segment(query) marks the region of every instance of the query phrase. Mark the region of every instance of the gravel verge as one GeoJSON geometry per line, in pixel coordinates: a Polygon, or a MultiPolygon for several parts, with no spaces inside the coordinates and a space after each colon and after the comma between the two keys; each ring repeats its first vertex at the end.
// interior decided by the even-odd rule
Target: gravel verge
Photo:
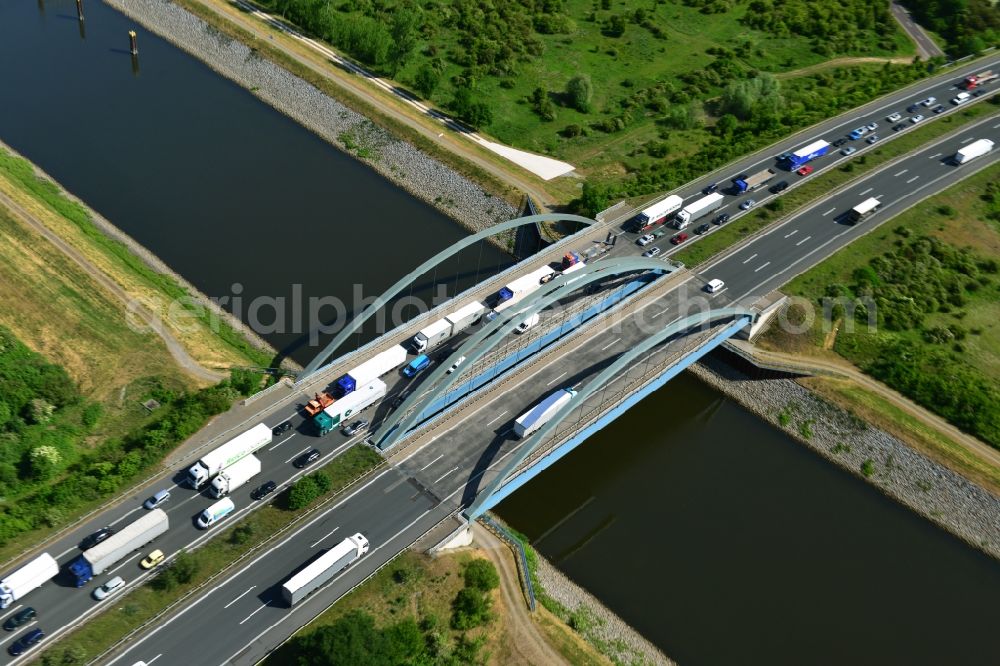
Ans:
{"type": "Polygon", "coordinates": [[[479,231],[497,222],[512,219],[518,213],[508,202],[489,193],[467,178],[322,92],[310,84],[261,56],[244,44],[218,32],[199,18],[167,0],[105,0],[108,4],[202,61],[218,73],[251,91],[255,96],[314,132],[325,140],[369,166],[392,182],[445,213],[469,230],[479,231]]]}

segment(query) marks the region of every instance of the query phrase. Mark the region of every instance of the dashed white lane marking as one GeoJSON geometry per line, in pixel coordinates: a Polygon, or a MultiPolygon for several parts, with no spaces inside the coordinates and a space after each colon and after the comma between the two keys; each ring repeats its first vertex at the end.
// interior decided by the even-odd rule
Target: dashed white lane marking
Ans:
{"type": "Polygon", "coordinates": [[[254,611],[238,624],[242,625],[249,620],[256,614],[261,610],[262,610],[271,604],[267,602],[254,611]]]}
{"type": "Polygon", "coordinates": [[[960,142],[960,144],[964,144],[969,142],[973,140],[975,138],[973,137],[967,137],[960,142]]]}
{"type": "Polygon", "coordinates": [[[226,605],[225,604],[224,609],[227,609],[234,604],[240,599],[257,587],[254,585],[238,596],[226,605]]]}
{"type": "Polygon", "coordinates": [[[798,233],[798,229],[796,229],[792,231],[784,236],[786,239],[798,233]]]}
{"type": "Polygon", "coordinates": [[[429,467],[431,466],[439,460],[444,457],[444,453],[442,453],[431,461],[421,468],[420,469],[419,471],[424,471],[429,467]]]}
{"type": "Polygon", "coordinates": [[[269,448],[268,451],[272,451],[277,448],[281,446],[299,433],[293,433],[287,437],[282,439],[279,443],[269,448]]]}
{"type": "Polygon", "coordinates": [[[310,545],[310,549],[314,547],[333,534],[338,530],[339,530],[339,526],[328,533],[310,545]]]}
{"type": "Polygon", "coordinates": [[[942,156],[944,154],[942,153],[936,153],[936,154],[929,156],[928,159],[934,159],[942,156]]]}
{"type": "Polygon", "coordinates": [[[287,460],[285,461],[286,465],[289,461],[290,462],[300,455],[304,453],[310,449],[311,447],[307,446],[307,447],[295,454],[287,460]]]}
{"type": "Polygon", "coordinates": [[[920,177],[918,176],[914,176],[914,177],[906,181],[907,184],[909,184],[915,181],[920,177]]]}
{"type": "Polygon", "coordinates": [[[836,210],[836,208],[834,207],[823,213],[822,216],[826,216],[830,214],[836,210]]]}
{"type": "Polygon", "coordinates": [[[797,243],[796,242],[796,246],[799,246],[803,244],[811,239],[811,236],[807,236],[801,240],[797,243]]]}
{"type": "Polygon", "coordinates": [[[860,196],[863,196],[869,193],[873,190],[873,187],[871,187],[859,193],[860,196]]]}
{"type": "Polygon", "coordinates": [[[894,174],[894,177],[898,177],[908,172],[908,169],[904,169],[894,174]]]}
{"type": "Polygon", "coordinates": [[[754,271],[755,273],[760,271],[767,267],[771,262],[769,261],[762,265],[754,271]]]}
{"type": "Polygon", "coordinates": [[[606,350],[617,343],[622,339],[620,337],[618,338],[601,348],[601,352],[602,351],[606,350]]]}
{"type": "Polygon", "coordinates": [[[445,478],[459,469],[461,468],[457,466],[447,472],[437,479],[436,479],[434,483],[436,484],[443,480],[445,478]]]}
{"type": "Polygon", "coordinates": [[[119,566],[109,571],[105,572],[109,575],[113,574],[120,569],[136,558],[140,556],[141,553],[137,553],[122,562],[119,566]]]}
{"type": "Polygon", "coordinates": [[[747,259],[743,261],[743,263],[744,265],[748,263],[759,255],[756,253],[747,259]]]}
{"type": "Polygon", "coordinates": [[[498,420],[504,415],[506,414],[508,410],[505,410],[499,414],[493,418],[493,419],[486,423],[487,427],[488,426],[492,424],[498,420]]]}
{"type": "Polygon", "coordinates": [[[548,386],[554,383],[560,379],[567,374],[568,374],[568,371],[565,371],[557,377],[549,381],[546,385],[547,386],[548,386]]]}

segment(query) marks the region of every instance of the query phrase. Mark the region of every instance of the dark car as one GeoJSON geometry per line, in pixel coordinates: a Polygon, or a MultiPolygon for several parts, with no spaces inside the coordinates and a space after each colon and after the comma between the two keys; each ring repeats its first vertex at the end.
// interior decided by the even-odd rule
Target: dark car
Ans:
{"type": "Polygon", "coordinates": [[[769,188],[771,193],[777,194],[785,190],[788,186],[788,181],[780,181],[769,188]]]}
{"type": "Polygon", "coordinates": [[[849,139],[848,140],[845,136],[834,141],[832,145],[835,147],[839,147],[847,143],[849,139]]]}
{"type": "Polygon", "coordinates": [[[42,630],[36,628],[17,639],[8,649],[10,656],[18,656],[22,654],[42,640],[45,635],[42,630]]]}
{"type": "Polygon", "coordinates": [[[893,131],[899,131],[906,128],[906,127],[905,123],[901,123],[897,124],[892,127],[893,131]]]}
{"type": "Polygon", "coordinates": [[[407,390],[402,392],[396,396],[392,403],[392,407],[394,408],[398,407],[411,395],[411,391],[407,390]]]}
{"type": "Polygon", "coordinates": [[[972,93],[973,97],[978,97],[984,94],[987,91],[981,88],[976,90],[972,93]]]}
{"type": "Polygon", "coordinates": [[[320,458],[321,453],[317,448],[313,448],[296,459],[293,464],[297,468],[301,469],[310,465],[320,458]]]}
{"type": "Polygon", "coordinates": [[[909,113],[913,113],[917,111],[920,107],[921,106],[917,103],[911,105],[907,108],[907,112],[909,113]]]}
{"type": "Polygon", "coordinates": [[[718,183],[711,183],[702,189],[702,194],[708,195],[714,193],[718,188],[718,183]]]}
{"type": "Polygon", "coordinates": [[[292,428],[292,425],[290,421],[285,421],[278,425],[273,428],[272,432],[273,436],[280,436],[292,428]]]}
{"type": "Polygon", "coordinates": [[[81,542],[80,545],[81,550],[87,550],[94,547],[108,538],[115,534],[116,531],[110,527],[105,527],[85,537],[81,542]]]}
{"type": "Polygon", "coordinates": [[[369,422],[363,419],[357,421],[350,425],[343,428],[342,433],[349,437],[357,434],[369,426],[369,422]]]}
{"type": "Polygon", "coordinates": [[[8,631],[12,631],[25,624],[33,620],[37,617],[37,613],[33,607],[27,607],[13,615],[4,622],[3,628],[8,631]]]}
{"type": "Polygon", "coordinates": [[[274,481],[268,481],[251,492],[251,498],[254,500],[260,500],[272,493],[276,490],[277,486],[274,481]]]}
{"type": "Polygon", "coordinates": [[[706,223],[699,226],[694,230],[696,234],[701,235],[707,233],[710,229],[710,225],[706,223]]]}
{"type": "Polygon", "coordinates": [[[936,113],[941,113],[945,111],[946,109],[944,106],[939,104],[933,108],[933,112],[936,113]]]}
{"type": "Polygon", "coordinates": [[[722,213],[715,218],[713,222],[717,225],[721,226],[730,220],[730,214],[722,213]]]}

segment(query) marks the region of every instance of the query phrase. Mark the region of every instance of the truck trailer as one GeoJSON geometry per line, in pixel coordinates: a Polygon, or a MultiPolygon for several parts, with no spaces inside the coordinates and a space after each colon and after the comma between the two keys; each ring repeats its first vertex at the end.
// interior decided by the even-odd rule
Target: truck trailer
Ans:
{"type": "Polygon", "coordinates": [[[987,139],[981,139],[968,144],[957,151],[954,157],[954,161],[956,165],[960,165],[989,153],[994,148],[994,142],[987,139]]]}
{"type": "Polygon", "coordinates": [[[724,194],[717,192],[701,198],[685,207],[677,213],[674,226],[678,229],[684,229],[693,221],[700,218],[721,207],[724,199],[724,194]]]}
{"type": "Polygon", "coordinates": [[[354,391],[360,386],[364,385],[400,367],[407,362],[407,350],[401,345],[396,345],[380,353],[348,372],[337,381],[336,389],[340,399],[354,391]]]}
{"type": "Polygon", "coordinates": [[[227,467],[237,462],[246,456],[252,454],[272,441],[272,429],[262,423],[241,434],[207,454],[189,468],[186,481],[195,489],[199,489],[213,477],[227,467]]]}
{"type": "Polygon", "coordinates": [[[737,179],[733,181],[734,187],[738,193],[743,193],[756,190],[763,186],[775,177],[776,173],[771,169],[765,169],[754,174],[744,179],[737,179]]]}
{"type": "Polygon", "coordinates": [[[517,438],[525,438],[540,428],[552,418],[558,410],[568,403],[577,392],[571,389],[560,389],[547,397],[537,405],[517,418],[513,428],[513,432],[517,438]]]}
{"type": "Polygon", "coordinates": [[[382,380],[375,379],[332,404],[314,418],[319,436],[326,435],[351,416],[362,411],[384,397],[387,392],[387,386],[382,380]]]}
{"type": "Polygon", "coordinates": [[[669,216],[673,214],[681,208],[683,204],[683,199],[679,196],[675,195],[671,195],[644,209],[636,216],[634,226],[636,232],[646,232],[663,223],[669,216]]]}
{"type": "Polygon", "coordinates": [[[68,570],[75,578],[76,588],[82,586],[130,553],[142,547],[167,531],[169,527],[168,515],[161,509],[154,509],[98,545],[86,551],[71,562],[68,566],[68,570]]]}
{"type": "Polygon", "coordinates": [[[824,140],[818,140],[792,153],[788,158],[789,169],[794,170],[814,159],[827,154],[831,144],[824,140]]]}
{"type": "Polygon", "coordinates": [[[55,577],[59,572],[59,566],[55,559],[47,553],[43,553],[0,580],[0,608],[6,608],[14,602],[19,601],[29,593],[55,577]]]}
{"type": "Polygon", "coordinates": [[[417,333],[413,339],[413,345],[417,352],[422,353],[440,344],[474,324],[482,316],[486,309],[481,302],[473,302],[431,324],[417,333]]]}
{"type": "Polygon", "coordinates": [[[292,577],[282,585],[281,592],[285,601],[291,606],[300,601],[332,579],[336,575],[369,551],[369,541],[359,533],[345,539],[337,545],[330,549],[292,577]]]}
{"type": "Polygon", "coordinates": [[[547,265],[509,283],[500,290],[497,295],[498,303],[487,316],[487,320],[492,320],[504,310],[516,304],[535,291],[543,284],[542,280],[548,280],[556,273],[547,265]]]}
{"type": "Polygon", "coordinates": [[[214,497],[219,498],[224,497],[246,483],[261,471],[261,461],[255,456],[251,454],[223,470],[212,481],[210,490],[214,497]]]}
{"type": "Polygon", "coordinates": [[[962,86],[965,90],[972,90],[991,81],[996,79],[1000,74],[994,73],[990,70],[986,70],[977,74],[968,76],[964,80],[962,86]]]}

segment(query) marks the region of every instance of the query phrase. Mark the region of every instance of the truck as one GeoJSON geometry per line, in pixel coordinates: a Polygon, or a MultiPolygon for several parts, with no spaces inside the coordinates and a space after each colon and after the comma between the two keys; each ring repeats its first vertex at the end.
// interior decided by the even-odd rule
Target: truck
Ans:
{"type": "Polygon", "coordinates": [[[547,265],[509,283],[500,290],[497,295],[497,304],[487,316],[487,320],[492,320],[504,310],[516,304],[535,291],[543,284],[543,280],[547,281],[555,275],[554,271],[547,265]]]}
{"type": "Polygon", "coordinates": [[[827,154],[831,144],[824,140],[818,140],[790,154],[787,159],[790,170],[794,170],[799,168],[806,163],[814,159],[827,154]]]}
{"type": "Polygon", "coordinates": [[[994,142],[987,139],[981,139],[968,144],[957,151],[954,157],[954,161],[956,165],[960,165],[989,153],[994,148],[994,142]]]}
{"type": "Polygon", "coordinates": [[[369,542],[360,532],[345,539],[313,561],[283,584],[281,590],[284,599],[291,607],[332,579],[336,575],[367,553],[369,549],[369,542]]]}
{"type": "Polygon", "coordinates": [[[754,191],[765,185],[774,178],[776,172],[771,169],[765,169],[754,174],[744,179],[737,179],[733,181],[734,187],[738,193],[744,193],[750,191],[754,191]]]}
{"type": "Polygon", "coordinates": [[[683,204],[683,199],[679,196],[675,195],[671,195],[644,209],[637,215],[633,226],[636,232],[644,233],[663,223],[668,217],[680,209],[683,204]]]}
{"type": "Polygon", "coordinates": [[[989,82],[997,78],[1000,74],[994,73],[990,70],[986,70],[977,74],[965,77],[962,86],[965,90],[972,90],[989,82]]]}
{"type": "Polygon", "coordinates": [[[319,435],[324,436],[333,430],[340,424],[355,414],[362,411],[385,396],[387,392],[387,386],[383,381],[376,379],[336,401],[315,417],[314,421],[319,435]]]}
{"type": "Polygon", "coordinates": [[[224,497],[246,483],[261,471],[261,461],[252,454],[245,457],[236,463],[224,469],[212,480],[210,492],[218,499],[224,497]]]}
{"type": "Polygon", "coordinates": [[[517,418],[513,428],[513,432],[517,438],[525,438],[540,428],[552,418],[556,412],[572,399],[577,393],[574,389],[565,388],[552,393],[537,405],[517,418]]]}
{"type": "Polygon", "coordinates": [[[360,386],[364,385],[400,367],[407,361],[407,350],[401,345],[395,345],[373,357],[350,371],[339,379],[336,384],[336,390],[339,400],[354,391],[360,386]]]}
{"type": "Polygon", "coordinates": [[[237,436],[204,456],[188,469],[186,480],[193,489],[199,489],[213,477],[227,467],[237,462],[246,456],[252,454],[272,441],[272,429],[262,423],[249,430],[237,436]]]}
{"type": "Polygon", "coordinates": [[[878,211],[881,205],[879,199],[872,197],[867,199],[858,205],[851,209],[848,213],[847,221],[853,225],[878,211]]]}
{"type": "Polygon", "coordinates": [[[161,509],[154,509],[104,541],[76,558],[68,565],[68,571],[75,579],[75,587],[82,587],[95,576],[100,574],[130,553],[142,547],[167,531],[169,527],[168,515],[161,509]]]}
{"type": "Polygon", "coordinates": [[[582,262],[582,259],[579,253],[575,251],[570,251],[565,254],[563,258],[561,267],[564,271],[572,266],[582,262]]]}
{"type": "Polygon", "coordinates": [[[485,306],[479,302],[473,302],[420,330],[413,338],[413,346],[418,353],[422,353],[434,347],[464,330],[476,322],[486,310],[485,306]]]}
{"type": "Polygon", "coordinates": [[[685,207],[677,213],[674,225],[678,230],[683,229],[689,225],[692,221],[696,220],[721,207],[724,199],[724,194],[717,192],[701,198],[685,207]]]}
{"type": "Polygon", "coordinates": [[[29,593],[55,577],[59,572],[59,566],[55,559],[47,553],[43,553],[13,572],[4,577],[0,582],[0,608],[8,608],[14,601],[19,601],[29,593]]]}
{"type": "Polygon", "coordinates": [[[308,401],[305,407],[305,411],[310,417],[314,416],[320,412],[326,407],[334,402],[333,396],[326,392],[314,394],[314,398],[308,401]]]}
{"type": "Polygon", "coordinates": [[[223,498],[213,504],[202,512],[198,517],[196,521],[197,526],[202,529],[206,529],[227,516],[235,510],[235,505],[231,499],[227,498],[223,498]]]}

